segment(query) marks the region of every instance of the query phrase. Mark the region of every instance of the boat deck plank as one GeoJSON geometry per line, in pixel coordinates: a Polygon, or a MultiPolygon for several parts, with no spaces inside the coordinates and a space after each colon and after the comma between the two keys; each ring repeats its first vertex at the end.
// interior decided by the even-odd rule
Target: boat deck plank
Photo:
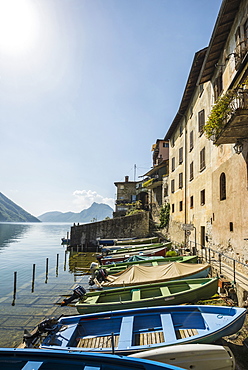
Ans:
{"type": "MultiPolygon", "coordinates": [[[[112,337],[110,336],[97,336],[99,337],[85,338],[80,338],[78,342],[77,347],[84,348],[111,348],[112,346],[112,337]]],[[[119,339],[119,335],[115,335],[114,338],[114,346],[117,347],[119,339]]]]}
{"type": "Polygon", "coordinates": [[[135,334],[135,345],[148,345],[152,344],[163,343],[164,341],[164,336],[162,331],[152,331],[154,332],[149,332],[139,333],[135,334]]]}

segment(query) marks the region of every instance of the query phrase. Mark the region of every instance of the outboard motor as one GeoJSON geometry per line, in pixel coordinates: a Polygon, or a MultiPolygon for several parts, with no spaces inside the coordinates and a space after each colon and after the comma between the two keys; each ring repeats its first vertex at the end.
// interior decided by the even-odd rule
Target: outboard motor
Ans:
{"type": "Polygon", "coordinates": [[[73,293],[70,298],[65,299],[61,302],[61,306],[65,306],[67,305],[74,300],[82,297],[86,292],[86,291],[83,287],[78,285],[73,291],[73,293]]]}
{"type": "Polygon", "coordinates": [[[31,334],[28,330],[24,329],[24,332],[23,341],[27,347],[31,347],[35,342],[41,335],[42,334],[47,332],[47,333],[52,331],[55,330],[56,327],[58,322],[58,319],[54,318],[50,318],[43,321],[39,324],[38,325],[35,331],[31,334]]]}

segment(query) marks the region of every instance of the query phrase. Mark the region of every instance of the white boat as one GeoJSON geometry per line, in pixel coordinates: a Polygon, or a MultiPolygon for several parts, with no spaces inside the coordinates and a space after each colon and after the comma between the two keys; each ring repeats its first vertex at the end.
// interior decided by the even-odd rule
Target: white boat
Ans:
{"type": "Polygon", "coordinates": [[[173,365],[189,370],[235,370],[235,361],[234,356],[230,349],[226,347],[218,345],[208,344],[185,344],[179,345],[167,346],[151,350],[140,352],[130,355],[132,357],[146,359],[173,365]]]}

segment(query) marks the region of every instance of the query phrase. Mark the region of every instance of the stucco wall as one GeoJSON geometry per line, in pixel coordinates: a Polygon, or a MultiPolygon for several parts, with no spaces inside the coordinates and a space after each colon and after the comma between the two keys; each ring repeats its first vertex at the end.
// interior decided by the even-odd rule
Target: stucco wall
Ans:
{"type": "Polygon", "coordinates": [[[141,238],[149,236],[149,213],[144,211],[144,212],[129,216],[121,217],[116,218],[87,224],[77,225],[71,227],[70,243],[71,246],[81,246],[86,248],[96,246],[96,239],[99,238],[105,239],[112,238],[116,239],[119,238],[136,237],[141,238]]]}

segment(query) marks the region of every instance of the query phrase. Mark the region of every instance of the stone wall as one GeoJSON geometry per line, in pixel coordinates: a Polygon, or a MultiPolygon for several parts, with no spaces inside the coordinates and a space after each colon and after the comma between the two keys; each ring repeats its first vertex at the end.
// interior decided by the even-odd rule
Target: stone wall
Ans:
{"type": "Polygon", "coordinates": [[[72,247],[79,246],[86,250],[96,247],[96,238],[107,239],[111,238],[115,239],[120,238],[134,237],[141,238],[145,237],[150,236],[149,217],[149,213],[144,211],[144,212],[129,216],[114,218],[92,223],[79,225],[75,225],[71,227],[70,244],[72,247]]]}

